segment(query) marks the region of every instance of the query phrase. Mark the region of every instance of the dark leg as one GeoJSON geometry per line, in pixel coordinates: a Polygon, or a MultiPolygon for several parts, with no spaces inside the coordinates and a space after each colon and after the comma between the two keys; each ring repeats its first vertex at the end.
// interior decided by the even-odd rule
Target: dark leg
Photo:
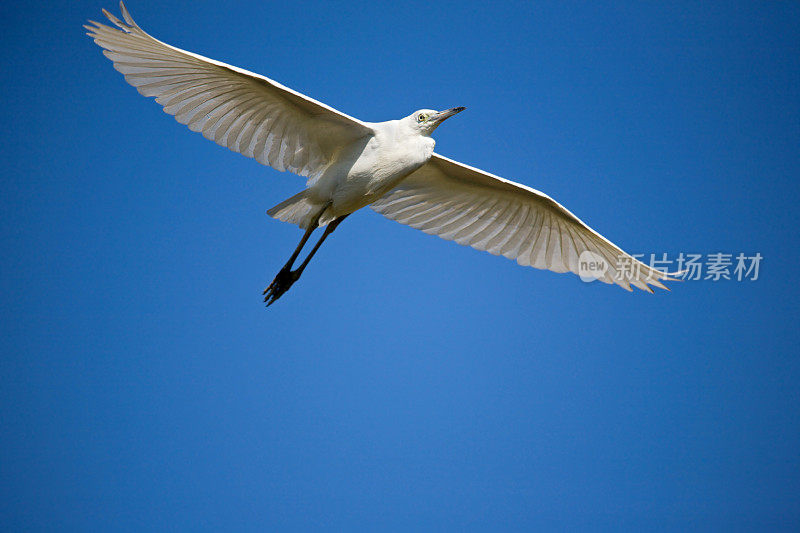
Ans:
{"type": "Polygon", "coordinates": [[[344,215],[335,219],[327,225],[325,230],[322,236],[313,248],[301,265],[294,272],[299,276],[305,268],[324,241],[338,226],[348,215],[344,215]]]}
{"type": "Polygon", "coordinates": [[[296,279],[292,280],[292,275],[291,268],[306,243],[315,229],[319,227],[319,220],[328,205],[327,205],[319,211],[319,212],[306,230],[298,245],[283,268],[279,272],[269,286],[263,292],[266,303],[272,296],[272,301],[268,305],[276,300],[282,294],[287,290],[296,279]],[[285,286],[285,289],[280,289],[285,286]]]}
{"type": "Polygon", "coordinates": [[[270,285],[264,290],[265,300],[268,307],[284,294],[299,278],[311,259],[325,240],[347,216],[338,217],[328,224],[322,236],[299,267],[294,270],[290,270],[301,250],[313,231],[317,226],[320,214],[314,223],[306,232],[294,253],[287,263],[281,270],[270,285]]]}
{"type": "Polygon", "coordinates": [[[293,253],[287,262],[281,270],[284,271],[289,271],[293,265],[299,254],[313,232],[317,229],[318,225],[318,218],[314,222],[305,232],[298,245],[293,253]]]}

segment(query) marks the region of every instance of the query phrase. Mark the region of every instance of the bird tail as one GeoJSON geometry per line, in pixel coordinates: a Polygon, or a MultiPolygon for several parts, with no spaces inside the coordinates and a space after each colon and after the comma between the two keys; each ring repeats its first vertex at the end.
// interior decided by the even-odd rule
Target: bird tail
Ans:
{"type": "MultiPolygon", "coordinates": [[[[268,215],[280,221],[296,224],[303,229],[308,229],[309,225],[317,218],[321,209],[325,208],[325,204],[321,204],[312,200],[309,194],[309,190],[306,189],[275,206],[267,211],[268,215]]],[[[319,226],[325,226],[332,218],[324,215],[328,213],[324,213],[319,219],[319,226]]]]}

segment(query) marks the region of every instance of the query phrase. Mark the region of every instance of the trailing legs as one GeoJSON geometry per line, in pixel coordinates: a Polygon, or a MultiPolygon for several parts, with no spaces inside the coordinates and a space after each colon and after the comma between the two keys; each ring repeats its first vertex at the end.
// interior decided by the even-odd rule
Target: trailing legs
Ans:
{"type": "Polygon", "coordinates": [[[348,215],[341,216],[330,222],[326,227],[323,234],[305,259],[298,268],[292,270],[293,265],[301,251],[315,229],[319,227],[319,220],[322,214],[328,206],[326,206],[319,213],[304,234],[295,250],[285,265],[278,273],[272,282],[263,292],[267,306],[271,305],[285,293],[299,278],[311,259],[325,240],[338,226],[348,215]]]}

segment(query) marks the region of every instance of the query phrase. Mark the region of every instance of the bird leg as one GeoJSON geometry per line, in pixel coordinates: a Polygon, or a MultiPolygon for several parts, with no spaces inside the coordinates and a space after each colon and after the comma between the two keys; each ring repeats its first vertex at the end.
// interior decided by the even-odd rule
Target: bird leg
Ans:
{"type": "Polygon", "coordinates": [[[311,259],[325,240],[348,215],[341,216],[335,219],[327,225],[323,234],[300,266],[294,270],[290,270],[294,262],[313,231],[318,227],[318,222],[322,211],[306,231],[297,248],[287,263],[276,276],[272,283],[262,292],[265,296],[264,300],[269,307],[288,290],[299,278],[311,259]]]}
{"type": "Polygon", "coordinates": [[[320,247],[324,241],[338,226],[348,215],[344,215],[335,219],[327,225],[325,230],[322,236],[300,266],[293,272],[297,272],[298,278],[316,252],[320,247]]]}

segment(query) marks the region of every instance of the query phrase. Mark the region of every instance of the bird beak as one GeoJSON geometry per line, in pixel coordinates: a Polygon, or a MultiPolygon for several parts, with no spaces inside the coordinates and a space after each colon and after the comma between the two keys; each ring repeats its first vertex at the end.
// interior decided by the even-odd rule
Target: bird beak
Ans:
{"type": "Polygon", "coordinates": [[[434,122],[438,125],[439,124],[448,118],[456,114],[457,114],[466,109],[465,107],[454,107],[456,108],[451,108],[437,113],[434,118],[434,122]]]}

